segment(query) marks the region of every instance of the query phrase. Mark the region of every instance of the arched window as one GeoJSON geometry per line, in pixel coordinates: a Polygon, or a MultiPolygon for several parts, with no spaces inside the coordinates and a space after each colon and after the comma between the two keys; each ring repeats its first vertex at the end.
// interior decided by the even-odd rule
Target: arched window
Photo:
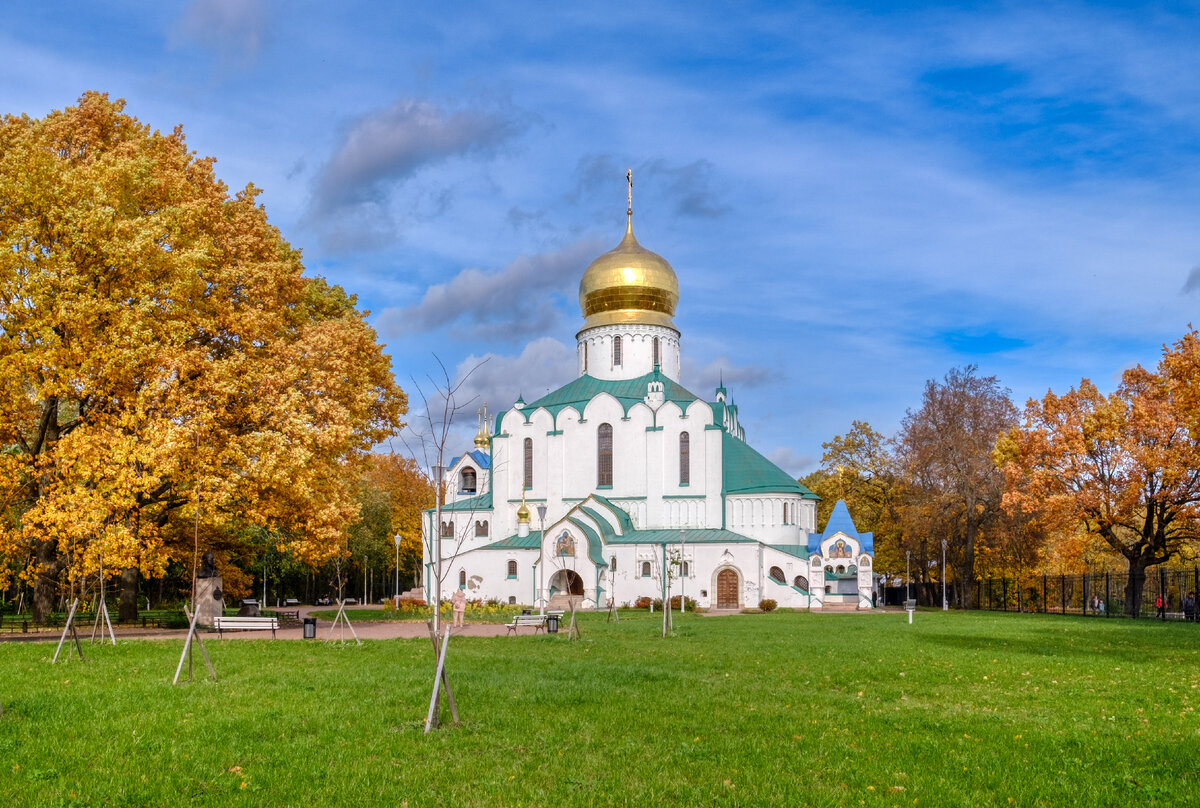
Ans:
{"type": "Polygon", "coordinates": [[[783,524],[785,525],[789,524],[789,503],[785,502],[783,504],[783,524]]]}
{"type": "Polygon", "coordinates": [[[610,565],[609,569],[611,573],[615,573],[617,570],[617,559],[615,555],[610,558],[610,565]]]}
{"type": "Polygon", "coordinates": [[[472,467],[464,467],[460,474],[460,491],[466,493],[475,493],[477,489],[476,472],[472,467]]]}
{"type": "Polygon", "coordinates": [[[488,534],[488,520],[476,520],[475,525],[475,537],[486,537],[488,534]]]}
{"type": "Polygon", "coordinates": [[[686,561],[682,561],[681,568],[681,577],[685,578],[689,577],[690,573],[690,569],[689,562],[685,560],[686,561]]]}
{"type": "Polygon", "coordinates": [[[597,485],[603,487],[611,487],[613,483],[613,430],[611,424],[603,423],[598,428],[598,467],[597,485]]]}
{"type": "Polygon", "coordinates": [[[531,490],[533,486],[533,443],[532,438],[524,438],[524,480],[523,485],[526,490],[531,490]]]}
{"type": "Polygon", "coordinates": [[[513,560],[509,560],[507,563],[507,577],[515,579],[518,573],[518,568],[517,561],[513,560]]]}
{"type": "Polygon", "coordinates": [[[840,574],[844,574],[845,572],[845,567],[842,565],[838,565],[836,568],[836,573],[840,574]]]}
{"type": "Polygon", "coordinates": [[[583,365],[582,369],[584,374],[587,374],[588,370],[588,343],[584,341],[583,348],[583,365]]]}
{"type": "Polygon", "coordinates": [[[776,566],[770,567],[769,576],[770,578],[780,584],[784,584],[786,579],[782,570],[776,566]]]}
{"type": "Polygon", "coordinates": [[[620,335],[613,338],[613,365],[614,367],[622,365],[622,343],[620,335]]]}
{"type": "Polygon", "coordinates": [[[679,481],[681,486],[690,484],[690,437],[688,432],[681,432],[679,442],[679,481]]]}
{"type": "Polygon", "coordinates": [[[455,530],[453,521],[443,522],[441,528],[441,538],[449,538],[454,536],[455,530]]]}
{"type": "Polygon", "coordinates": [[[802,589],[807,591],[809,587],[808,579],[803,576],[797,576],[794,580],[794,584],[797,588],[802,589]]]}
{"type": "Polygon", "coordinates": [[[459,577],[459,589],[465,589],[467,582],[467,574],[465,570],[460,570],[459,577]]]}
{"type": "Polygon", "coordinates": [[[650,561],[643,561],[642,564],[642,570],[641,577],[648,578],[652,576],[651,565],[650,561]]]}
{"type": "Polygon", "coordinates": [[[657,367],[661,364],[660,349],[660,341],[658,337],[654,337],[652,343],[653,366],[657,367]]]}

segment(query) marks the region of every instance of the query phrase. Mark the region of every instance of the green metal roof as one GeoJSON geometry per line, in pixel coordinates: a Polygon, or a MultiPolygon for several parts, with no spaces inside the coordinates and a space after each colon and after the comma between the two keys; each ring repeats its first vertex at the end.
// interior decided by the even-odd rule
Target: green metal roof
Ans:
{"type": "Polygon", "coordinates": [[[569,521],[581,531],[583,532],[588,544],[588,557],[595,565],[607,567],[607,562],[603,559],[602,550],[602,542],[599,536],[586,524],[575,518],[569,518],[569,521]]]}
{"type": "Polygon", "coordinates": [[[810,554],[806,545],[789,545],[769,544],[768,546],[783,553],[799,558],[807,559],[810,554]]]}
{"type": "MultiPolygon", "coordinates": [[[[491,511],[493,508],[493,499],[490,489],[487,493],[474,497],[452,503],[447,503],[442,505],[442,511],[491,511]]],[[[426,512],[433,511],[430,507],[426,512]]]]}
{"type": "Polygon", "coordinates": [[[807,499],[820,499],[816,495],[743,441],[724,431],[722,437],[724,486],[726,493],[796,493],[807,499]]]}
{"type": "Polygon", "coordinates": [[[592,494],[592,497],[598,502],[608,508],[617,518],[623,533],[632,531],[635,529],[631,518],[627,512],[618,506],[614,505],[612,501],[597,494],[592,494]]]}
{"type": "Polygon", "coordinates": [[[531,531],[526,537],[522,537],[514,535],[497,541],[477,549],[490,550],[527,549],[531,550],[539,548],[541,536],[541,531],[531,531]]]}
{"type": "MultiPolygon", "coordinates": [[[[680,544],[680,529],[657,529],[633,531],[621,536],[614,536],[609,543],[616,544],[680,544]]],[[[725,529],[714,528],[710,529],[684,529],[684,544],[719,543],[757,543],[755,540],[725,529]]]]}
{"type": "Polygon", "coordinates": [[[630,407],[646,399],[648,382],[662,382],[665,400],[674,402],[684,409],[694,402],[703,400],[657,370],[636,378],[625,380],[603,380],[587,375],[581,376],[560,388],[525,406],[521,411],[526,417],[538,408],[545,408],[555,416],[568,406],[573,407],[581,413],[588,402],[601,393],[607,393],[617,399],[628,414],[630,407]]]}
{"type": "MultiPolygon", "coordinates": [[[[617,535],[608,521],[598,512],[590,508],[579,506],[579,510],[593,519],[599,527],[600,534],[605,542],[611,542],[617,535]]],[[[621,509],[610,509],[614,511],[618,511],[621,509]]]]}

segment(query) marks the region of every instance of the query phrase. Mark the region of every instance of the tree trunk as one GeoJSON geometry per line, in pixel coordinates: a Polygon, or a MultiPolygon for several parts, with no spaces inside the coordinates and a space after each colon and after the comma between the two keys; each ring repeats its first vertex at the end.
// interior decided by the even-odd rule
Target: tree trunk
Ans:
{"type": "Polygon", "coordinates": [[[44,625],[53,611],[57,592],[57,584],[61,563],[57,556],[57,542],[52,539],[37,542],[35,550],[35,560],[39,568],[33,592],[32,613],[34,624],[44,625]]]}
{"type": "MultiPolygon", "coordinates": [[[[962,559],[959,570],[963,581],[973,581],[975,577],[974,572],[975,553],[978,530],[978,521],[974,513],[974,501],[968,501],[967,506],[965,540],[962,549],[962,559]]],[[[974,594],[971,588],[967,587],[963,591],[961,607],[965,609],[974,609],[974,594]]]]}
{"type": "Polygon", "coordinates": [[[1125,596],[1124,615],[1135,618],[1140,616],[1142,598],[1146,577],[1147,566],[1141,558],[1137,558],[1129,560],[1129,572],[1125,589],[1125,596]]]}
{"type": "Polygon", "coordinates": [[[138,620],[138,604],[137,600],[139,579],[139,571],[137,567],[124,569],[121,576],[121,588],[119,604],[118,621],[123,622],[132,622],[138,620]]]}

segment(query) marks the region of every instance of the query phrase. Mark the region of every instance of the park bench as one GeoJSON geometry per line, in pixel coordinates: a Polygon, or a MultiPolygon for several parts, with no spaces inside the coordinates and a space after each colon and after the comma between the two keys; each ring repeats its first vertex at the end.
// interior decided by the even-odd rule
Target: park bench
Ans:
{"type": "Polygon", "coordinates": [[[545,624],[545,618],[541,615],[515,615],[511,623],[505,625],[509,632],[515,635],[518,628],[523,627],[534,627],[536,632],[544,630],[545,624]]]}
{"type": "Polygon", "coordinates": [[[215,616],[214,621],[214,626],[218,631],[220,637],[224,630],[270,630],[274,639],[280,621],[275,617],[239,617],[215,616]]]}
{"type": "Polygon", "coordinates": [[[288,607],[300,606],[300,600],[292,598],[288,598],[283,600],[283,606],[288,607]]]}
{"type": "Polygon", "coordinates": [[[300,619],[299,610],[287,610],[277,609],[273,611],[281,624],[300,624],[300,619]]]}

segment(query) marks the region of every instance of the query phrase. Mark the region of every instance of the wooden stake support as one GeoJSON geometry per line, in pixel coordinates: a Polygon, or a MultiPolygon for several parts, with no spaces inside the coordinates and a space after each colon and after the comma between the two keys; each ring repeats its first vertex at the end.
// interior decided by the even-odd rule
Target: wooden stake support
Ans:
{"type": "Polygon", "coordinates": [[[91,641],[94,645],[96,641],[96,634],[102,618],[108,630],[112,645],[116,646],[115,635],[107,610],[105,595],[102,588],[97,608],[97,612],[91,636],[91,641]]]}
{"type": "MultiPolygon", "coordinates": [[[[79,599],[75,598],[70,608],[64,629],[51,664],[56,664],[58,660],[60,652],[69,631],[72,636],[80,661],[86,661],[82,652],[81,644],[74,623],[74,618],[79,601],[79,599]]],[[[70,653],[68,653],[68,661],[70,658],[70,653]]]]}
{"type": "Polygon", "coordinates": [[[192,645],[193,639],[200,649],[212,680],[217,682],[217,675],[205,648],[201,637],[197,632],[197,624],[198,612],[193,616],[185,605],[184,612],[189,621],[189,630],[179,664],[173,681],[173,685],[178,683],[185,659],[188,664],[188,673],[187,680],[192,682],[192,645]]]}
{"type": "Polygon", "coordinates": [[[429,732],[431,728],[437,728],[440,723],[440,709],[441,689],[445,690],[453,721],[457,724],[459,720],[456,706],[445,671],[445,664],[450,634],[450,627],[445,627],[440,652],[438,650],[437,638],[430,621],[428,624],[431,638],[437,659],[435,679],[430,705],[425,724],[425,733],[429,732]]]}
{"type": "Polygon", "coordinates": [[[341,632],[339,635],[339,642],[345,642],[344,632],[348,627],[355,641],[359,646],[363,643],[358,637],[348,617],[345,613],[345,599],[339,599],[339,609],[330,628],[330,630],[325,641],[327,644],[331,640],[335,629],[341,626],[341,632]]]}
{"type": "Polygon", "coordinates": [[[575,602],[573,598],[567,598],[571,608],[570,619],[567,631],[567,640],[581,639],[581,633],[576,620],[576,615],[575,602]]]}

